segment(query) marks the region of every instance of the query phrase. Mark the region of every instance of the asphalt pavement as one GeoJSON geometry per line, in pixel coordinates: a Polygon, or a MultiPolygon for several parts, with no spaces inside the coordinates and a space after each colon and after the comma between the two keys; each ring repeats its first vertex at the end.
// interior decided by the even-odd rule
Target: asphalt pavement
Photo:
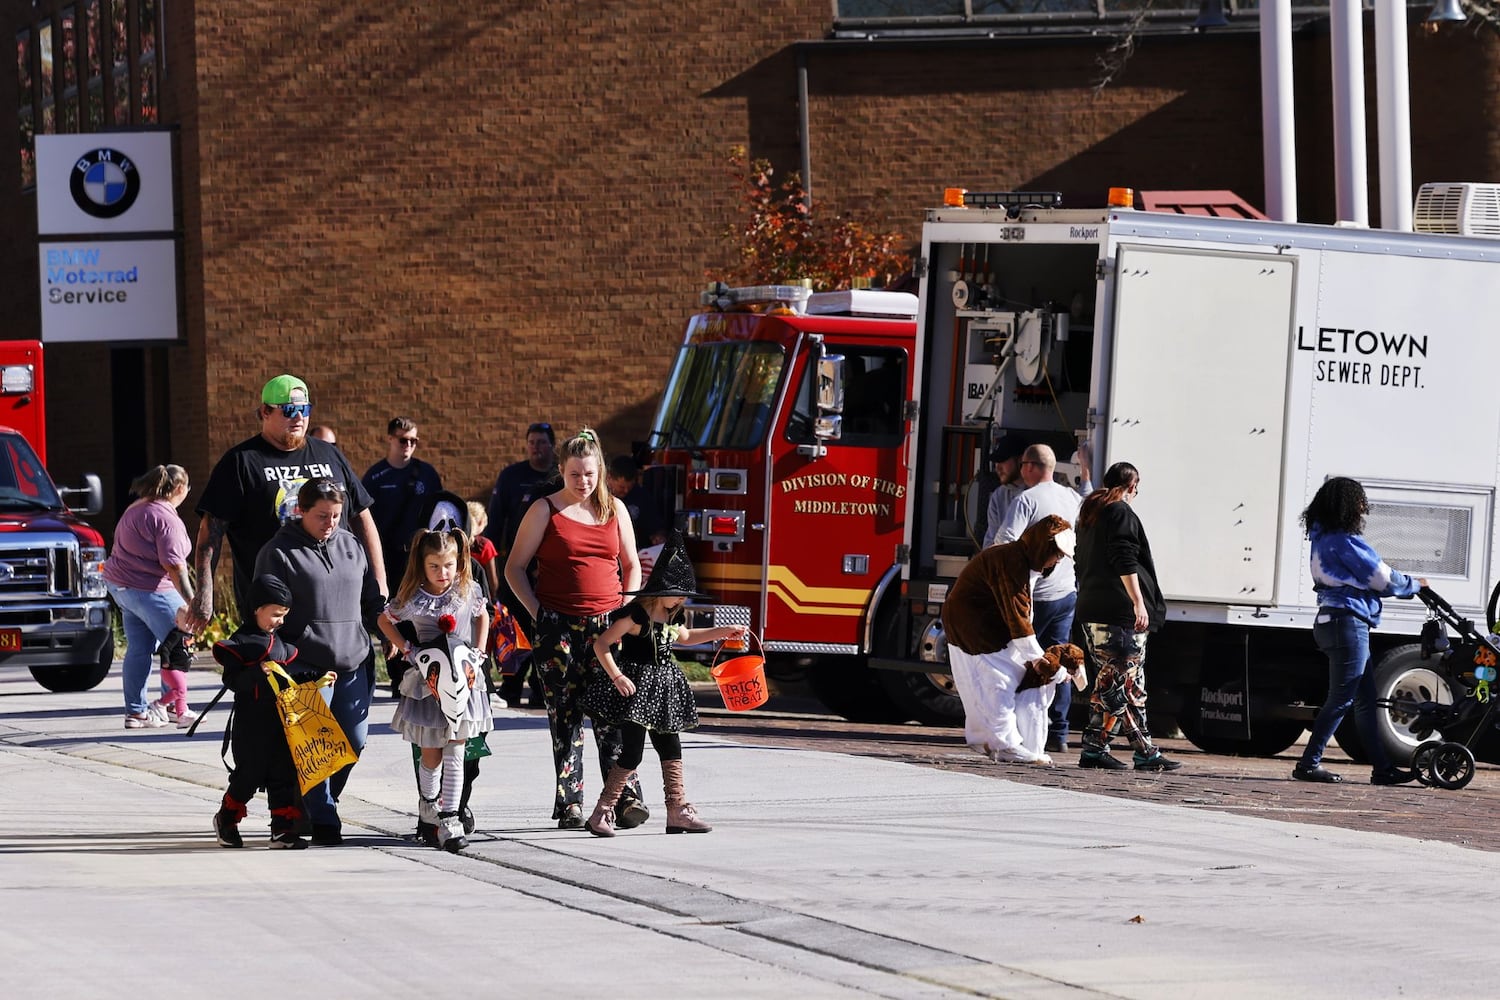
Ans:
{"type": "MultiPolygon", "coordinates": [[[[223,787],[221,705],[191,741],[175,729],[124,731],[117,674],[91,693],[46,694],[23,670],[0,675],[0,997],[259,997],[270,992],[333,998],[409,996],[812,997],[1204,998],[1489,997],[1486,896],[1500,881],[1500,854],[1408,837],[1293,823],[1007,780],[1007,764],[978,774],[808,748],[687,734],[688,794],[715,829],[710,835],[664,836],[660,781],[650,748],[642,772],[652,820],[609,841],[553,828],[546,718],[531,712],[501,712],[472,805],[480,827],[461,856],[411,844],[416,799],[409,748],[385,726],[394,703],[377,700],[372,738],[341,803],[347,844],[296,852],[266,850],[267,814],[261,797],[242,826],[247,849],[219,849],[208,827],[223,787]]],[[[216,678],[194,672],[196,705],[216,678]]]]}

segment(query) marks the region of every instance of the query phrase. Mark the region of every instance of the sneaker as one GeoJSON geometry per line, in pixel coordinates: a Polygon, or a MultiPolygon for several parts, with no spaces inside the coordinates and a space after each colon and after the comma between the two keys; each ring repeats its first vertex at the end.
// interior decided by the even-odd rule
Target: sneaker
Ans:
{"type": "Polygon", "coordinates": [[[459,816],[461,821],[464,834],[468,835],[473,833],[476,825],[472,812],[468,806],[462,806],[459,811],[459,816]]]}
{"type": "Polygon", "coordinates": [[[314,823],[312,826],[311,843],[318,846],[339,846],[343,844],[343,839],[341,833],[341,826],[337,824],[322,824],[314,823]]]}
{"type": "Polygon", "coordinates": [[[1408,783],[1416,780],[1417,774],[1412,770],[1393,767],[1374,770],[1369,781],[1373,785],[1396,785],[1408,783]]]}
{"type": "Polygon", "coordinates": [[[149,709],[145,712],[137,714],[132,713],[125,715],[124,728],[128,730],[154,728],[160,728],[169,724],[165,717],[155,714],[149,709]]]}
{"type": "Polygon", "coordinates": [[[558,829],[578,829],[583,828],[584,824],[580,805],[575,802],[566,806],[561,816],[557,822],[558,829]]]}
{"type": "Polygon", "coordinates": [[[226,848],[243,848],[243,842],[236,823],[226,811],[221,809],[213,818],[213,826],[219,846],[226,848]]]}
{"type": "Polygon", "coordinates": [[[490,706],[492,711],[506,710],[510,708],[509,702],[498,694],[491,694],[489,700],[490,706]]]}
{"type": "Polygon", "coordinates": [[[177,728],[189,728],[198,718],[198,714],[190,710],[188,710],[171,716],[171,717],[177,728]]]}
{"type": "Polygon", "coordinates": [[[615,810],[616,819],[614,824],[617,829],[630,829],[640,826],[651,818],[647,807],[639,797],[628,790],[621,795],[615,810]]]}
{"type": "Polygon", "coordinates": [[[1137,753],[1133,755],[1134,769],[1138,771],[1153,772],[1166,772],[1178,770],[1182,766],[1180,762],[1168,759],[1159,751],[1148,757],[1143,757],[1137,753]]]}
{"type": "Polygon", "coordinates": [[[1120,770],[1127,769],[1128,765],[1106,752],[1084,751],[1079,756],[1078,764],[1079,768],[1092,768],[1112,770],[1120,770]]]}
{"type": "Polygon", "coordinates": [[[172,717],[171,713],[166,705],[159,701],[156,701],[149,704],[147,708],[147,713],[151,715],[159,721],[159,725],[164,726],[168,725],[172,722],[172,717]]]}
{"type": "Polygon", "coordinates": [[[284,831],[272,835],[268,845],[270,849],[305,850],[309,843],[290,831],[284,831]]]}
{"type": "Polygon", "coordinates": [[[1049,736],[1045,742],[1044,749],[1046,753],[1057,753],[1066,752],[1068,748],[1065,737],[1055,737],[1049,736]]]}
{"type": "Polygon", "coordinates": [[[1294,768],[1292,775],[1293,779],[1306,782],[1325,783],[1338,783],[1342,781],[1341,776],[1325,768],[1320,764],[1309,768],[1299,763],[1294,768]]]}

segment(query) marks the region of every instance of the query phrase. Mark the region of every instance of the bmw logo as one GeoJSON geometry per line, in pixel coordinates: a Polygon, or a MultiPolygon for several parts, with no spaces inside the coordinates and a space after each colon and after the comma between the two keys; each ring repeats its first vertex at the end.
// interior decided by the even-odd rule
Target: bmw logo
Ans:
{"type": "Polygon", "coordinates": [[[110,148],[99,148],[86,153],[76,161],[71,177],[70,189],[74,201],[82,211],[96,218],[107,219],[116,218],[130,209],[140,192],[141,181],[133,161],[123,153],[110,148]]]}

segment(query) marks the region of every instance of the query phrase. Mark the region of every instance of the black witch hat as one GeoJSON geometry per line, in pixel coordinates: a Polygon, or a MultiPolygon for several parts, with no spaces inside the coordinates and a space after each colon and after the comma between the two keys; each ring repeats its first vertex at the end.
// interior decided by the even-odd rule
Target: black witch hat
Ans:
{"type": "Polygon", "coordinates": [[[697,592],[696,578],[691,562],[686,553],[684,540],[680,532],[673,530],[663,545],[661,552],[654,564],[646,585],[638,591],[626,592],[628,596],[645,597],[682,597],[701,600],[713,600],[710,596],[697,592]]]}

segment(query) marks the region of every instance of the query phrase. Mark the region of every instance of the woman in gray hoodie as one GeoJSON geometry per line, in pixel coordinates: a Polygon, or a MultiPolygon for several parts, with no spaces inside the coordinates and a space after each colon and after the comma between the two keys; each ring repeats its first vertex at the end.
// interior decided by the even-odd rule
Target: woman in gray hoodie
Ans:
{"type": "MultiPolygon", "coordinates": [[[[301,519],[284,524],[257,556],[253,577],[268,573],[283,581],[292,593],[292,609],[278,634],[299,649],[299,664],[318,672],[335,671],[338,680],[321,691],[357,754],[362,751],[368,733],[368,713],[374,684],[373,623],[384,605],[362,543],[340,524],[347,496],[343,487],[331,479],[319,477],[307,481],[297,494],[301,519]]],[[[352,764],[303,795],[304,807],[312,822],[312,843],[333,847],[343,842],[336,802],[352,770],[352,764]]]]}

